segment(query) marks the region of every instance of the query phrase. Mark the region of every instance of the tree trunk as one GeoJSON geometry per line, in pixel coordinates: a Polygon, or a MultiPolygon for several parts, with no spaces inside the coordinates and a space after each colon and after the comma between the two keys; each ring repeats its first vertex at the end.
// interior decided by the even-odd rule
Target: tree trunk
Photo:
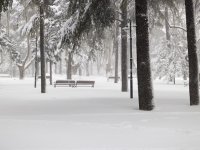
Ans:
{"type": "Polygon", "coordinates": [[[89,61],[87,61],[86,64],[86,76],[89,76],[90,75],[89,70],[89,61]]]}
{"type": "Polygon", "coordinates": [[[89,64],[90,64],[90,75],[93,75],[93,64],[91,60],[89,64]]]}
{"type": "Polygon", "coordinates": [[[137,58],[137,63],[138,81],[138,85],[139,105],[139,109],[142,110],[151,110],[154,108],[153,99],[151,71],[150,64],[149,45],[149,38],[148,9],[148,5],[147,1],[149,0],[136,0],[136,34],[137,58]]]}
{"type": "MultiPolygon", "coordinates": [[[[169,21],[169,16],[168,9],[169,8],[165,7],[165,25],[166,35],[166,39],[169,43],[170,42],[171,37],[170,36],[170,28],[168,23],[169,21]]],[[[169,49],[171,46],[172,45],[168,44],[169,49]]]]}
{"type": "Polygon", "coordinates": [[[38,48],[38,44],[37,46],[38,38],[37,34],[36,32],[35,43],[36,52],[35,55],[35,80],[34,85],[35,89],[37,86],[37,82],[38,72],[39,72],[38,69],[39,69],[38,62],[38,56],[37,58],[38,54],[37,56],[38,48]]]}
{"type": "Polygon", "coordinates": [[[41,65],[41,93],[46,93],[46,70],[45,65],[46,61],[45,57],[44,42],[44,4],[45,3],[41,2],[40,7],[40,49],[41,65]]]}
{"type": "Polygon", "coordinates": [[[31,70],[31,76],[34,77],[35,71],[35,63],[33,61],[32,63],[31,67],[32,65],[31,70]]]}
{"type": "Polygon", "coordinates": [[[186,17],[187,29],[187,36],[188,48],[189,66],[189,83],[190,101],[190,105],[198,105],[199,103],[199,80],[198,75],[199,77],[198,64],[198,60],[196,42],[195,24],[193,1],[194,0],[185,0],[186,17]]]}
{"type": "MultiPolygon", "coordinates": [[[[169,16],[168,9],[169,8],[165,7],[165,25],[166,35],[166,39],[168,43],[167,44],[168,49],[170,50],[171,48],[170,42],[171,38],[170,33],[170,28],[168,23],[169,21],[169,16]]],[[[168,82],[173,82],[173,78],[175,78],[171,76],[171,73],[170,76],[168,78],[168,82]]],[[[172,59],[171,61],[171,58],[169,63],[171,63],[172,59]]]]}
{"type": "Polygon", "coordinates": [[[24,66],[18,66],[19,70],[19,79],[22,80],[24,79],[25,75],[25,71],[24,66]]]}
{"type": "Polygon", "coordinates": [[[119,55],[119,46],[118,48],[119,44],[118,38],[119,34],[119,24],[117,21],[116,26],[116,28],[115,35],[114,43],[113,47],[115,48],[115,78],[114,83],[118,83],[118,67],[119,61],[118,63],[119,55]]]}
{"type": "Polygon", "coordinates": [[[62,53],[60,53],[60,57],[59,70],[59,74],[62,74],[62,53]]]}
{"type": "Polygon", "coordinates": [[[127,63],[127,33],[124,29],[127,25],[127,0],[123,0],[122,3],[121,7],[122,15],[122,20],[123,20],[121,24],[121,74],[122,86],[121,88],[122,92],[127,92],[128,90],[128,80],[127,63]]]}
{"type": "MultiPolygon", "coordinates": [[[[6,17],[7,19],[6,22],[7,20],[6,31],[7,35],[10,36],[10,10],[9,7],[6,13],[6,17]]],[[[12,54],[11,52],[9,53],[10,57],[10,69],[9,67],[10,76],[13,77],[13,71],[12,73],[13,69],[13,65],[12,54]]]]}
{"type": "Polygon", "coordinates": [[[79,65],[79,76],[82,76],[82,69],[79,65]]]}
{"type": "Polygon", "coordinates": [[[100,71],[101,67],[97,62],[97,70],[98,76],[100,73],[100,71]]]}
{"type": "Polygon", "coordinates": [[[8,37],[10,33],[10,10],[8,9],[6,13],[7,19],[7,25],[6,30],[8,37]]]}
{"type": "Polygon", "coordinates": [[[69,52],[68,57],[67,70],[67,79],[72,79],[72,54],[73,53],[69,52]]]}
{"type": "Polygon", "coordinates": [[[52,85],[52,66],[53,64],[51,60],[50,61],[50,66],[49,64],[50,68],[50,85],[52,85]]]}
{"type": "Polygon", "coordinates": [[[55,74],[57,74],[57,63],[56,61],[55,68],[55,74]]]}
{"type": "Polygon", "coordinates": [[[1,55],[0,65],[3,64],[3,51],[2,50],[0,51],[1,55]]]}

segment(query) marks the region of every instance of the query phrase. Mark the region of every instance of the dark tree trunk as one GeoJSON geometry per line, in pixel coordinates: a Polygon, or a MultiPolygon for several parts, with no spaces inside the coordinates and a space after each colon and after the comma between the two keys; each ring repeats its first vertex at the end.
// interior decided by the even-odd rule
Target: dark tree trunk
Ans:
{"type": "Polygon", "coordinates": [[[67,79],[72,79],[72,54],[73,53],[69,52],[68,57],[67,70],[67,79]]]}
{"type": "Polygon", "coordinates": [[[151,110],[154,108],[153,99],[151,71],[150,64],[149,45],[149,35],[148,16],[148,5],[147,1],[149,0],[136,0],[136,32],[137,40],[136,44],[137,48],[137,63],[138,81],[138,85],[139,105],[139,109],[142,110],[151,110]]]}
{"type": "Polygon", "coordinates": [[[42,2],[40,5],[40,49],[41,65],[41,93],[46,93],[46,70],[45,65],[46,61],[45,56],[44,41],[44,5],[42,2]]]}
{"type": "Polygon", "coordinates": [[[115,78],[114,83],[118,83],[118,67],[119,61],[118,63],[119,55],[119,46],[118,48],[119,44],[118,38],[119,34],[119,24],[117,21],[116,26],[115,37],[114,42],[114,46],[113,46],[115,49],[115,78]]]}
{"type": "Polygon", "coordinates": [[[199,81],[198,74],[199,76],[198,65],[198,60],[196,42],[195,24],[193,1],[194,0],[185,0],[186,17],[187,29],[187,36],[188,48],[189,66],[189,83],[190,101],[190,105],[198,105],[199,103],[199,81]]]}
{"type": "Polygon", "coordinates": [[[50,66],[49,64],[50,68],[50,85],[52,85],[52,66],[53,64],[51,60],[50,61],[50,66]]]}
{"type": "Polygon", "coordinates": [[[128,90],[128,80],[127,63],[127,33],[124,29],[127,25],[127,0],[123,0],[122,3],[121,8],[122,16],[122,20],[123,20],[121,24],[121,72],[122,88],[122,92],[127,92],[128,90]]]}
{"type": "Polygon", "coordinates": [[[18,67],[19,69],[19,79],[22,80],[24,79],[25,75],[25,71],[24,66],[20,66],[18,67]]]}

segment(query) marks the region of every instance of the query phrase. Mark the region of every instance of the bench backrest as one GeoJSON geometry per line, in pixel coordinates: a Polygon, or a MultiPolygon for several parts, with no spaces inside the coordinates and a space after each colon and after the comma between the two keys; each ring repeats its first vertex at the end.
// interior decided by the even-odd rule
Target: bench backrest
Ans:
{"type": "Polygon", "coordinates": [[[80,84],[94,84],[96,82],[94,81],[89,81],[83,80],[79,80],[75,83],[80,84]]]}
{"type": "Polygon", "coordinates": [[[75,81],[73,80],[56,80],[56,83],[75,83],[75,81]]]}

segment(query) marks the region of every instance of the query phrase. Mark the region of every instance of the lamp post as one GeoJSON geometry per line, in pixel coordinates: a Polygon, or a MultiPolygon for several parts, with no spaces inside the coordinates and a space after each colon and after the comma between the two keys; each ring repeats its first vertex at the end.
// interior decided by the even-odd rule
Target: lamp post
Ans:
{"type": "MultiPolygon", "coordinates": [[[[129,27],[130,41],[130,97],[132,100],[133,96],[133,71],[132,73],[133,69],[132,70],[133,67],[133,60],[132,45],[132,27],[137,27],[134,25],[132,25],[132,23],[131,19],[127,19],[129,20],[129,27]]],[[[122,20],[119,19],[115,19],[118,21],[122,23],[122,20]]],[[[127,29],[123,28],[125,29],[121,28],[124,30],[129,30],[126,28],[127,29]]],[[[122,15],[119,11],[118,13],[122,15]]],[[[126,27],[128,27],[128,22],[127,25],[126,27]]]]}
{"type": "Polygon", "coordinates": [[[35,81],[34,86],[36,89],[37,85],[37,68],[38,70],[37,65],[38,61],[37,54],[37,40],[38,42],[37,31],[36,34],[36,45],[35,58],[35,81]]]}
{"type": "Polygon", "coordinates": [[[129,20],[129,24],[128,26],[128,23],[126,27],[128,27],[123,29],[127,31],[128,29],[129,31],[130,36],[129,34],[130,37],[130,97],[132,100],[133,96],[133,68],[132,70],[133,66],[133,60],[132,45],[132,27],[136,27],[134,24],[133,26],[130,18],[129,20]],[[128,28],[129,27],[129,30],[128,28]]]}
{"type": "Polygon", "coordinates": [[[129,34],[130,38],[130,97],[132,100],[133,96],[133,71],[132,73],[133,69],[132,70],[133,66],[133,60],[132,45],[132,27],[137,27],[135,25],[133,26],[131,21],[129,18],[129,25],[125,26],[128,27],[125,29],[124,27],[124,30],[127,30],[125,31],[129,30],[129,32],[130,36],[129,34]],[[129,29],[128,28],[129,27],[129,29]]]}
{"type": "Polygon", "coordinates": [[[130,30],[130,97],[132,100],[133,96],[133,76],[132,67],[133,63],[132,48],[132,23],[130,19],[129,22],[130,28],[129,26],[130,30]]]}

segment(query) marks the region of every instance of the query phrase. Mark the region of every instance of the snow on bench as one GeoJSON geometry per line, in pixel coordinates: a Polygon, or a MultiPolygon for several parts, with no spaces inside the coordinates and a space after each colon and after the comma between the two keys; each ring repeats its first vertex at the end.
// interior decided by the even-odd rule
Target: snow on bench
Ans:
{"type": "Polygon", "coordinates": [[[76,81],[76,87],[79,86],[89,86],[94,87],[95,81],[85,80],[80,80],[76,81]]]}
{"type": "Polygon", "coordinates": [[[54,84],[54,87],[59,86],[64,86],[75,87],[76,83],[74,80],[56,80],[54,84]]]}

